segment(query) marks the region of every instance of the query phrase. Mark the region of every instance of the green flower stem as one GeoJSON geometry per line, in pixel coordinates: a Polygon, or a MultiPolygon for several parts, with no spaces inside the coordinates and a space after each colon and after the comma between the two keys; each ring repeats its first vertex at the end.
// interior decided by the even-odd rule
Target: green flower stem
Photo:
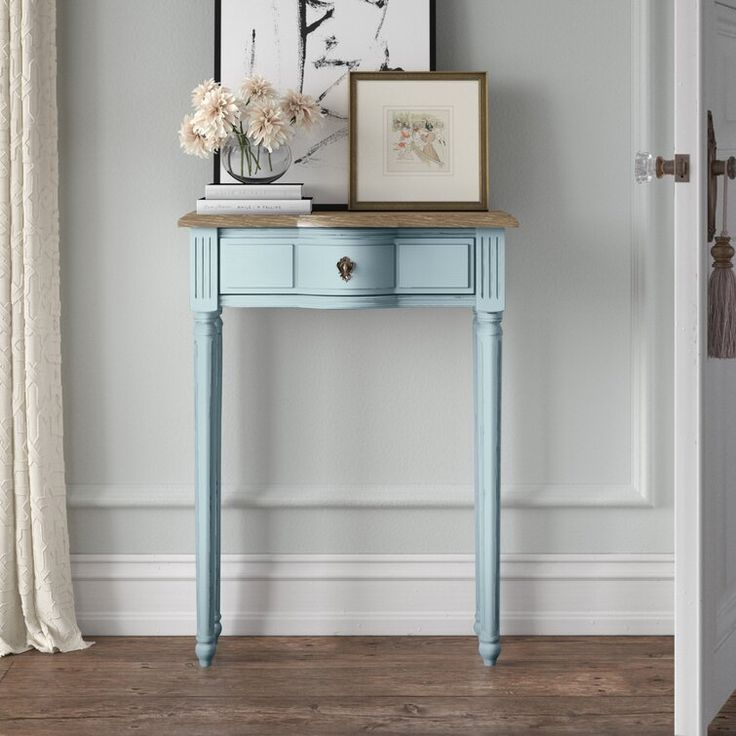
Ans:
{"type": "Polygon", "coordinates": [[[245,170],[247,165],[248,176],[252,177],[260,171],[263,167],[261,160],[261,153],[265,148],[269,170],[273,172],[273,167],[272,152],[267,150],[262,143],[255,144],[248,136],[243,127],[242,122],[237,127],[233,126],[232,133],[236,137],[240,151],[240,172],[241,176],[245,176],[245,170]]]}
{"type": "Polygon", "coordinates": [[[244,163],[247,163],[248,171],[248,175],[252,177],[252,168],[251,159],[249,155],[249,142],[241,121],[239,124],[239,130],[233,128],[233,131],[238,141],[241,158],[241,163],[240,170],[241,176],[244,176],[244,163]]]}
{"type": "MultiPolygon", "coordinates": [[[[253,150],[252,145],[250,141],[247,142],[247,148],[250,158],[253,163],[254,168],[254,172],[257,173],[261,168],[257,153],[254,153],[253,150]]],[[[258,149],[255,150],[258,152],[258,149]]]]}

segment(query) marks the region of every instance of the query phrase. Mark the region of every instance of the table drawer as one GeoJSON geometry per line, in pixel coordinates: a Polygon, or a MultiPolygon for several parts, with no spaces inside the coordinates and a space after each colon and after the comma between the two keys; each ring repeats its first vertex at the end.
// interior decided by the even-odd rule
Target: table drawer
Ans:
{"type": "Polygon", "coordinates": [[[231,294],[253,291],[262,292],[266,291],[292,289],[294,285],[294,258],[295,246],[293,242],[283,241],[254,242],[253,240],[228,239],[221,240],[220,259],[220,293],[231,294]]]}
{"type": "Polygon", "coordinates": [[[323,293],[360,291],[373,293],[392,292],[395,285],[395,249],[393,244],[357,245],[353,244],[317,245],[304,245],[299,246],[297,257],[297,271],[296,284],[298,289],[319,291],[323,293]],[[342,280],[337,264],[344,257],[354,263],[349,281],[342,280]]]}
{"type": "Polygon", "coordinates": [[[406,238],[396,238],[397,262],[397,292],[406,293],[472,293],[474,289],[474,238],[422,238],[418,239],[406,238]]]}
{"type": "Polygon", "coordinates": [[[475,290],[475,238],[467,235],[408,233],[377,233],[373,231],[328,233],[309,231],[293,233],[249,233],[242,236],[228,233],[220,238],[219,291],[221,295],[296,294],[334,296],[344,294],[371,296],[406,295],[472,295],[475,290]],[[343,259],[349,259],[352,266],[349,280],[343,280],[337,263],[343,259]]]}

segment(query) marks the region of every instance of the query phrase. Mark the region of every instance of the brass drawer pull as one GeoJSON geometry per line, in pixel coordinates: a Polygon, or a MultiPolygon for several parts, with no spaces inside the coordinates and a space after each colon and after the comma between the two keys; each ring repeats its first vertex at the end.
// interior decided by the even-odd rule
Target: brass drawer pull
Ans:
{"type": "Polygon", "coordinates": [[[345,256],[338,261],[336,265],[340,275],[340,277],[343,281],[347,282],[351,280],[353,270],[356,264],[349,257],[345,256]]]}

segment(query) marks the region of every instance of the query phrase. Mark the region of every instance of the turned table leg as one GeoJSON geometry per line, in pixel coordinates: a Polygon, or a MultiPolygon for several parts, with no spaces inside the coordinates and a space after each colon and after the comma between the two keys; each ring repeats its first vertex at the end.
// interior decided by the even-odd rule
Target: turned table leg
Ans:
{"type": "Polygon", "coordinates": [[[221,615],[221,518],[222,514],[221,483],[221,449],[222,415],[222,320],[218,319],[215,324],[216,330],[215,342],[216,342],[213,401],[215,417],[212,429],[213,439],[213,456],[214,474],[215,480],[214,491],[211,495],[212,511],[212,521],[214,540],[215,566],[215,606],[214,629],[216,642],[218,641],[222,630],[221,615]]]}
{"type": "Polygon", "coordinates": [[[476,311],[474,323],[475,385],[475,467],[476,489],[475,493],[476,537],[476,630],[479,640],[479,652],[485,665],[494,666],[500,653],[499,614],[500,584],[500,450],[502,313],[476,311]]]}
{"type": "Polygon", "coordinates": [[[219,606],[220,494],[219,490],[220,474],[221,361],[222,323],[219,310],[194,313],[195,413],[195,473],[196,479],[195,498],[196,539],[197,617],[196,655],[202,668],[209,666],[213,659],[220,629],[219,606]]]}

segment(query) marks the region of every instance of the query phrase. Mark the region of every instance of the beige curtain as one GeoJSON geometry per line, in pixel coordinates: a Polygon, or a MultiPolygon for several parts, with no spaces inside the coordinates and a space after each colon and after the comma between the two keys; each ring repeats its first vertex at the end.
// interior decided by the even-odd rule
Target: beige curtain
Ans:
{"type": "Polygon", "coordinates": [[[60,366],[57,113],[56,108],[56,0],[0,0],[0,545],[0,656],[33,648],[46,652],[74,650],[86,647],[76,623],[71,579],[65,497],[60,366]]]}

